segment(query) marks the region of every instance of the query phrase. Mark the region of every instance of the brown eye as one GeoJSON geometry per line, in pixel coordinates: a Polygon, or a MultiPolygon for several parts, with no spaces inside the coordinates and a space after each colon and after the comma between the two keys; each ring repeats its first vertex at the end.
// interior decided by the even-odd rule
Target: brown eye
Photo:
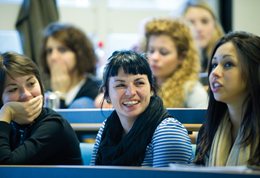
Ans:
{"type": "Polygon", "coordinates": [[[12,93],[18,90],[16,89],[18,88],[12,88],[7,90],[8,93],[12,93]]]}
{"type": "Polygon", "coordinates": [[[216,63],[212,63],[211,66],[212,69],[215,69],[216,68],[218,64],[216,63]]]}
{"type": "Polygon", "coordinates": [[[52,48],[48,48],[47,47],[46,52],[47,55],[52,53],[53,49],[52,51],[52,48]]]}
{"type": "Polygon", "coordinates": [[[224,64],[224,68],[228,69],[233,67],[235,65],[231,62],[227,62],[224,64]]]}
{"type": "Polygon", "coordinates": [[[201,23],[202,21],[202,24],[208,24],[209,22],[209,20],[207,19],[202,19],[201,23]]]}
{"type": "Polygon", "coordinates": [[[169,51],[165,49],[161,49],[160,52],[161,55],[165,56],[169,54],[169,51]]]}
{"type": "Polygon", "coordinates": [[[150,54],[153,54],[155,50],[151,49],[148,49],[147,52],[148,56],[150,54]]]}
{"type": "Polygon", "coordinates": [[[65,47],[59,47],[58,50],[59,52],[64,53],[68,51],[69,49],[65,47]]]}

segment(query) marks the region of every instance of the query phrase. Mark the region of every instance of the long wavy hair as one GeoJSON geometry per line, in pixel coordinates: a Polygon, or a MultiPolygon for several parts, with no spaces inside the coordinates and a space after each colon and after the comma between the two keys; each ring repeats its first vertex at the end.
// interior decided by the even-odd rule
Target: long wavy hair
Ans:
{"type": "Polygon", "coordinates": [[[190,90],[198,80],[199,76],[200,69],[199,54],[196,47],[195,48],[195,43],[191,33],[190,29],[187,24],[182,21],[177,19],[167,18],[156,18],[147,22],[145,26],[146,46],[146,50],[147,52],[149,40],[151,36],[166,35],[170,37],[175,45],[177,49],[178,56],[181,56],[183,61],[179,68],[174,71],[168,79],[161,85],[159,89],[158,94],[162,99],[165,107],[184,107],[185,100],[185,96],[184,85],[187,81],[191,81],[190,90]]]}
{"type": "MultiPolygon", "coordinates": [[[[220,39],[216,46],[213,50],[211,61],[218,48],[222,45],[226,43],[231,42],[234,46],[238,55],[238,59],[240,63],[239,67],[241,68],[242,80],[246,81],[247,90],[249,94],[244,102],[243,109],[243,115],[241,124],[240,128],[242,131],[242,139],[240,144],[246,146],[252,143],[256,148],[255,150],[251,150],[250,156],[248,164],[256,165],[260,165],[260,142],[259,138],[260,128],[260,84],[260,37],[246,32],[231,32],[226,35],[220,39]]],[[[228,111],[227,105],[225,103],[215,100],[212,90],[209,87],[209,102],[206,121],[203,127],[203,131],[198,146],[196,157],[194,161],[198,164],[204,164],[204,159],[210,150],[214,137],[219,126],[225,115],[228,111]]],[[[209,69],[209,76],[212,70],[212,67],[210,64],[209,69]]]]}

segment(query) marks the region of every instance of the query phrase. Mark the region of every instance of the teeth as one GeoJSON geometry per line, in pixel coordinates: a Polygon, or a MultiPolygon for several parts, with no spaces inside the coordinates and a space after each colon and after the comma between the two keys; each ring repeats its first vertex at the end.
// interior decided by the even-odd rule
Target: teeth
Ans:
{"type": "Polygon", "coordinates": [[[220,87],[220,84],[218,83],[213,83],[213,87],[220,87]]]}
{"type": "Polygon", "coordinates": [[[123,103],[125,105],[131,106],[129,105],[134,105],[138,103],[137,101],[128,101],[123,103]]]}

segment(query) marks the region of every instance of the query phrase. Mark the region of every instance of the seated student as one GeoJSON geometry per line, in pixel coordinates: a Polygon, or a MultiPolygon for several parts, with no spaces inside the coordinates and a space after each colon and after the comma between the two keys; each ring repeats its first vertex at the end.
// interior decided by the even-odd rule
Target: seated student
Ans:
{"type": "Polygon", "coordinates": [[[209,84],[210,82],[209,93],[208,118],[199,133],[195,163],[210,166],[227,166],[250,165],[260,165],[260,109],[260,37],[246,32],[230,32],[220,39],[213,51],[209,68],[209,84]]]}
{"type": "Polygon", "coordinates": [[[49,25],[45,30],[43,41],[42,51],[41,58],[45,72],[50,78],[50,90],[56,93],[60,100],[60,104],[59,108],[94,108],[94,100],[98,93],[101,82],[95,77],[96,71],[96,67],[97,57],[96,57],[93,45],[90,40],[83,31],[72,25],[59,23],[56,22],[49,25]]]}
{"type": "MultiPolygon", "coordinates": [[[[162,98],[164,106],[167,108],[206,108],[208,103],[208,96],[205,89],[199,80],[200,65],[199,58],[199,54],[195,47],[195,43],[188,25],[181,20],[170,18],[151,18],[145,25],[146,49],[149,63],[154,76],[155,76],[156,85],[158,86],[158,95],[162,98]]],[[[100,107],[100,100],[104,97],[101,93],[95,100],[96,107],[100,107]]],[[[105,103],[105,107],[111,107],[111,105],[105,103]]]]}
{"type": "Polygon", "coordinates": [[[110,165],[133,166],[167,167],[171,163],[175,163],[186,164],[191,162],[192,158],[192,149],[190,140],[187,131],[181,123],[170,115],[163,106],[162,100],[157,96],[153,76],[146,57],[132,51],[115,51],[109,59],[104,71],[102,88],[104,92],[104,97],[107,101],[112,104],[115,109],[105,122],[98,132],[91,161],[91,165],[110,165]]]}
{"type": "Polygon", "coordinates": [[[208,103],[208,96],[205,89],[199,80],[200,64],[198,51],[196,50],[195,43],[190,30],[187,24],[180,20],[171,18],[153,18],[145,24],[146,48],[149,63],[159,89],[158,95],[162,98],[165,107],[170,108],[206,108],[208,103]]]}
{"type": "Polygon", "coordinates": [[[224,32],[220,23],[212,8],[205,2],[207,1],[195,0],[188,0],[186,6],[184,9],[183,14],[184,19],[185,19],[190,22],[195,32],[195,39],[197,43],[200,50],[201,58],[201,72],[207,73],[208,72],[208,68],[210,56],[212,52],[213,47],[214,47],[216,42],[224,35],[224,32]]]}
{"type": "Polygon", "coordinates": [[[68,122],[54,111],[47,108],[43,108],[43,94],[44,96],[43,86],[37,66],[30,59],[25,56],[10,52],[0,54],[0,139],[0,164],[15,164],[38,165],[78,165],[82,164],[82,160],[80,151],[79,142],[75,133],[68,122]]]}

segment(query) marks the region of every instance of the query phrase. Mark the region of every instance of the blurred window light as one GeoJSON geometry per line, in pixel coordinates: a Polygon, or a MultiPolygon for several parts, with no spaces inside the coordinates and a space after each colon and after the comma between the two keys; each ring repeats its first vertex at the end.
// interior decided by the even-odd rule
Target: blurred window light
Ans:
{"type": "Polygon", "coordinates": [[[1,40],[0,47],[0,52],[2,53],[8,51],[12,51],[17,52],[21,54],[23,53],[23,52],[19,35],[17,31],[15,30],[0,30],[0,42],[1,40]]]}
{"type": "Polygon", "coordinates": [[[189,0],[108,0],[108,5],[110,8],[129,9],[153,9],[170,10],[177,10],[183,7],[183,5],[189,0]]]}

